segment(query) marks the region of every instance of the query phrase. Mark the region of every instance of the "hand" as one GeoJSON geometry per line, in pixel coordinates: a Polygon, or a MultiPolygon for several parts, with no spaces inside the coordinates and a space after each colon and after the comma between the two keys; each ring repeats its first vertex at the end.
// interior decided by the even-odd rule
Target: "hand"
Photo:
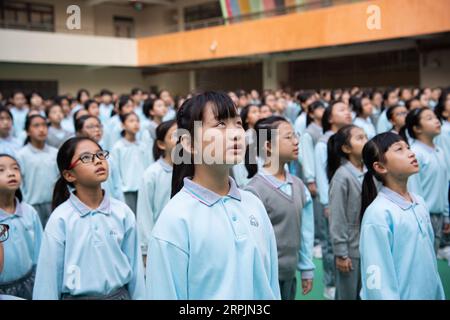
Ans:
{"type": "Polygon", "coordinates": [[[313,280],[311,279],[302,279],[302,283],[303,295],[305,295],[309,293],[312,290],[313,286],[313,280]]]}
{"type": "Polygon", "coordinates": [[[317,195],[317,187],[315,182],[311,182],[307,184],[307,187],[310,192],[313,198],[314,197],[317,195]]]}
{"type": "Polygon", "coordinates": [[[324,214],[327,219],[329,218],[330,214],[329,208],[324,208],[324,214]]]}
{"type": "Polygon", "coordinates": [[[347,273],[353,270],[352,262],[350,258],[346,257],[348,258],[343,259],[339,257],[336,257],[336,268],[341,272],[347,273]]]}
{"type": "Polygon", "coordinates": [[[450,223],[444,223],[443,232],[445,234],[450,234],[450,223]]]}

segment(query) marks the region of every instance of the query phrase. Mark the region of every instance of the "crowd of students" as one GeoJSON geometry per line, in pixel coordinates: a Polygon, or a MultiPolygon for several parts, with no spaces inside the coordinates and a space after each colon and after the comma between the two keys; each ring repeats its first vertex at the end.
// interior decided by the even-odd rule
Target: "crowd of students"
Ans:
{"type": "Polygon", "coordinates": [[[449,190],[450,186],[450,90],[425,88],[355,89],[307,91],[278,90],[193,93],[174,99],[168,90],[150,94],[136,88],[126,95],[117,96],[107,89],[92,97],[86,89],[80,89],[75,99],[67,95],[45,100],[37,91],[28,95],[16,90],[9,99],[0,99],[0,223],[8,226],[9,239],[0,243],[0,297],[17,297],[27,299],[295,299],[299,270],[302,294],[309,294],[314,284],[315,258],[321,257],[324,271],[324,296],[328,299],[445,299],[442,283],[437,268],[437,256],[450,260],[449,190]],[[221,161],[194,161],[207,150],[221,161]]]}

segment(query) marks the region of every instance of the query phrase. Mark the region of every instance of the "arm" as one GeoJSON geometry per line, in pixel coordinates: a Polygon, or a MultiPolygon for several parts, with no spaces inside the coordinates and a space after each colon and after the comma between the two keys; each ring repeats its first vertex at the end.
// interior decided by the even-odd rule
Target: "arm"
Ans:
{"type": "Polygon", "coordinates": [[[299,161],[302,165],[303,169],[303,173],[305,178],[305,182],[308,183],[315,182],[315,178],[314,147],[312,138],[307,132],[301,136],[301,140],[299,154],[299,161]]]}
{"type": "Polygon", "coordinates": [[[144,178],[141,183],[138,191],[137,206],[137,219],[138,237],[141,248],[143,254],[147,254],[147,250],[149,241],[151,237],[151,233],[155,222],[153,209],[151,204],[154,193],[154,183],[149,179],[144,174],[144,178]]]}
{"type": "Polygon", "coordinates": [[[348,191],[347,183],[337,177],[333,177],[330,185],[329,196],[330,220],[329,218],[330,226],[330,234],[334,255],[340,257],[344,257],[348,256],[348,228],[347,205],[349,200],[347,195],[348,191]]]}
{"type": "Polygon", "coordinates": [[[316,180],[318,191],[319,196],[321,204],[328,208],[328,179],[326,174],[327,156],[327,148],[326,144],[322,143],[317,143],[315,150],[315,160],[316,180]]]}
{"type": "Polygon", "coordinates": [[[153,300],[185,300],[189,298],[188,293],[188,285],[187,281],[189,255],[184,250],[169,242],[156,238],[152,237],[148,249],[148,260],[146,274],[146,298],[153,300]]]}
{"type": "Polygon", "coordinates": [[[393,241],[393,235],[388,227],[372,224],[366,224],[362,226],[360,242],[361,262],[362,288],[362,299],[367,300],[400,300],[400,293],[398,285],[398,281],[392,253],[390,249],[393,241]]]}
{"type": "Polygon", "coordinates": [[[301,213],[302,217],[300,249],[299,254],[298,269],[301,273],[301,279],[313,279],[315,266],[313,262],[314,231],[314,222],[313,203],[312,198],[307,188],[305,186],[306,200],[305,205],[301,213]]]}
{"type": "Polygon", "coordinates": [[[132,300],[141,300],[145,299],[145,291],[144,270],[141,251],[140,246],[138,240],[136,226],[133,220],[132,224],[126,233],[123,240],[122,247],[123,252],[126,254],[130,263],[133,273],[130,281],[127,285],[128,290],[132,300]]]}

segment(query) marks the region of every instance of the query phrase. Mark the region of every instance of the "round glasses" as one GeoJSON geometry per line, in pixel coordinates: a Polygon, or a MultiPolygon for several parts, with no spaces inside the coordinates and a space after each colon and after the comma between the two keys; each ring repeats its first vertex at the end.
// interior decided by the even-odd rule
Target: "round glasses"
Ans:
{"type": "Polygon", "coordinates": [[[96,157],[101,160],[105,160],[108,159],[109,155],[109,152],[105,150],[101,150],[94,154],[92,153],[84,153],[80,155],[80,157],[71,164],[68,169],[69,170],[73,169],[77,164],[77,163],[81,161],[83,163],[93,163],[96,157]]]}

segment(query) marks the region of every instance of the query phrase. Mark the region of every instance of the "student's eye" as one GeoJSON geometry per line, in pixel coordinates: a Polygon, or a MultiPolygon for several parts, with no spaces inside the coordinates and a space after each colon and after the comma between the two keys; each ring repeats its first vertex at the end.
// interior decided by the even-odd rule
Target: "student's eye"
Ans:
{"type": "Polygon", "coordinates": [[[216,126],[217,127],[225,127],[226,125],[224,121],[219,121],[216,126]]]}

